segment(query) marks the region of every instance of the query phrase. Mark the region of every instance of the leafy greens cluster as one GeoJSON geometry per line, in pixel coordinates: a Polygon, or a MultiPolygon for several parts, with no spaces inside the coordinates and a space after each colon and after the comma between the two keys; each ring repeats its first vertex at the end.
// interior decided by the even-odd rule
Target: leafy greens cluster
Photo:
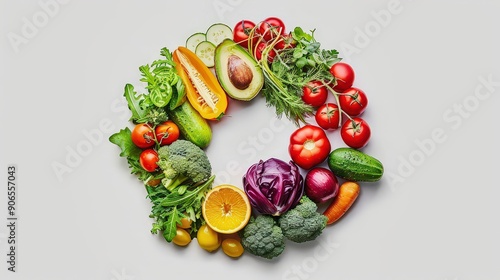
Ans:
{"type": "MultiPolygon", "coordinates": [[[[188,218],[192,221],[190,232],[193,236],[202,222],[201,210],[202,202],[206,193],[212,186],[215,177],[211,175],[211,166],[203,150],[191,142],[184,140],[177,140],[168,147],[155,144],[160,160],[158,164],[161,169],[151,172],[146,171],[140,164],[140,156],[143,150],[135,145],[132,140],[132,131],[127,127],[110,136],[109,141],[120,147],[121,151],[120,156],[126,158],[132,174],[136,175],[140,181],[144,183],[148,196],[152,204],[151,218],[155,220],[150,231],[155,234],[161,231],[166,241],[171,242],[177,233],[177,226],[183,218],[188,218]],[[167,187],[163,182],[170,182],[167,187]],[[174,167],[177,173],[173,174],[174,167]]],[[[185,94],[185,87],[176,69],[172,55],[168,49],[163,48],[160,53],[162,58],[151,63],[138,67],[142,77],[140,81],[146,83],[147,93],[138,94],[130,83],[125,86],[124,95],[131,113],[130,121],[135,124],[148,123],[153,129],[158,125],[168,120],[168,112],[173,110],[186,101],[185,94]]]]}
{"type": "Polygon", "coordinates": [[[265,96],[268,106],[274,106],[278,117],[282,116],[283,114],[297,125],[301,122],[305,123],[305,118],[313,114],[314,108],[302,101],[302,88],[311,81],[316,80],[322,81],[326,86],[336,81],[329,71],[332,65],[341,60],[338,56],[338,51],[321,49],[321,44],[314,39],[314,29],[309,33],[304,32],[300,27],[296,27],[291,33],[292,38],[296,44],[293,48],[286,48],[278,51],[270,66],[267,62],[267,54],[278,41],[276,39],[267,50],[264,50],[261,62],[261,66],[264,72],[265,82],[261,92],[265,96]]]}

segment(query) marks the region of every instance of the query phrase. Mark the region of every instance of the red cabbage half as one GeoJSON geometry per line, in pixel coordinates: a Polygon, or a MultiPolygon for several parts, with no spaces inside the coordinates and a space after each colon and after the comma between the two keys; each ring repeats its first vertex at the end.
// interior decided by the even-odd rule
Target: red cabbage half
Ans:
{"type": "Polygon", "coordinates": [[[244,189],[248,197],[251,204],[256,210],[262,214],[267,214],[275,216],[279,216],[287,211],[297,205],[302,196],[304,191],[303,182],[303,178],[296,164],[292,160],[288,164],[281,160],[275,158],[271,158],[265,161],[260,160],[259,162],[251,166],[243,177],[243,181],[244,189]]]}

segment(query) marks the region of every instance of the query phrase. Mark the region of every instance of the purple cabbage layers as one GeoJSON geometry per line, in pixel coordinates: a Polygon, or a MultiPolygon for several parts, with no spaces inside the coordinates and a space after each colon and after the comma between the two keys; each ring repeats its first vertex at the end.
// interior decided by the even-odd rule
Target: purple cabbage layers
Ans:
{"type": "Polygon", "coordinates": [[[302,196],[304,191],[303,182],[303,178],[296,164],[291,161],[288,164],[280,159],[271,158],[266,161],[261,160],[257,163],[251,166],[243,177],[243,181],[244,189],[248,197],[251,204],[256,210],[262,214],[267,214],[275,216],[279,216],[287,211],[297,205],[302,196]]]}

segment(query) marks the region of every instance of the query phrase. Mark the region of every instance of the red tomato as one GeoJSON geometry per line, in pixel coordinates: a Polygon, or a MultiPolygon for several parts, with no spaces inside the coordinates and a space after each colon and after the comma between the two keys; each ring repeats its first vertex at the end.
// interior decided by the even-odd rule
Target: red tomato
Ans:
{"type": "Polygon", "coordinates": [[[295,47],[296,43],[296,42],[291,35],[292,34],[286,34],[288,35],[283,35],[279,41],[275,44],[274,48],[277,50],[279,50],[291,48],[295,47]]]}
{"type": "MultiPolygon", "coordinates": [[[[262,52],[263,54],[264,49],[268,47],[267,43],[263,42],[260,42],[257,46],[256,48],[255,57],[257,61],[260,61],[262,57],[262,52]]],[[[270,49],[268,52],[267,57],[269,63],[272,63],[276,54],[276,53],[274,49],[270,49]]]]}
{"type": "Polygon", "coordinates": [[[293,132],[290,138],[289,153],[293,161],[300,167],[304,169],[309,169],[323,162],[329,155],[331,148],[330,141],[322,128],[311,125],[306,125],[293,132]]]}
{"type": "Polygon", "coordinates": [[[344,91],[352,87],[352,86],[354,82],[355,75],[354,71],[350,65],[346,63],[339,62],[334,64],[333,64],[331,68],[330,67],[330,72],[335,78],[337,83],[333,88],[335,91],[340,92],[344,91]]]}
{"type": "Polygon", "coordinates": [[[347,145],[352,148],[358,149],[366,146],[371,135],[371,130],[367,122],[360,118],[356,117],[351,120],[347,120],[343,125],[341,129],[341,137],[346,144],[347,145]]]}
{"type": "Polygon", "coordinates": [[[327,103],[318,108],[316,112],[315,117],[317,124],[322,128],[326,130],[327,129],[336,129],[339,127],[340,115],[339,110],[337,105],[333,103],[327,103]]]}
{"type": "Polygon", "coordinates": [[[344,112],[351,116],[358,116],[364,112],[368,104],[368,100],[365,93],[361,90],[353,87],[345,91],[339,95],[339,102],[340,106],[344,112]]]}
{"type": "Polygon", "coordinates": [[[285,32],[285,26],[282,20],[276,17],[269,17],[260,23],[257,30],[259,35],[263,36],[263,40],[269,41],[275,38],[279,35],[283,35],[285,32]]]}
{"type": "MultiPolygon", "coordinates": [[[[233,29],[233,40],[240,45],[245,48],[248,48],[249,35],[252,29],[254,29],[256,25],[254,22],[247,20],[243,20],[239,22],[238,22],[233,29]]],[[[253,36],[252,41],[255,45],[257,37],[253,36]]]]}
{"type": "Polygon", "coordinates": [[[173,122],[171,121],[167,121],[155,127],[155,132],[157,141],[163,146],[164,145],[168,145],[177,140],[178,139],[180,134],[178,126],[173,122]]]}
{"type": "Polygon", "coordinates": [[[141,152],[140,156],[139,161],[142,168],[147,171],[151,172],[155,171],[158,167],[157,163],[159,159],[158,155],[156,151],[152,149],[147,149],[141,152]]]}
{"type": "Polygon", "coordinates": [[[318,107],[322,105],[326,102],[328,95],[328,91],[327,89],[321,81],[315,80],[306,84],[303,88],[302,100],[307,104],[308,104],[314,107],[318,107]]]}
{"type": "Polygon", "coordinates": [[[155,136],[153,130],[148,124],[143,123],[141,124],[137,124],[134,128],[131,135],[133,143],[140,148],[147,148],[153,146],[155,143],[155,136]]]}

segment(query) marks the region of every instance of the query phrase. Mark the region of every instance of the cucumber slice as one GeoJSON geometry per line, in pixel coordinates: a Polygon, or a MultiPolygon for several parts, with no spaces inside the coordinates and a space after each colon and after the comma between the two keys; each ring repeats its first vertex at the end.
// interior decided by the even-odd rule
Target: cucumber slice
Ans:
{"type": "Polygon", "coordinates": [[[196,46],[195,53],[204,63],[207,67],[213,67],[214,65],[214,60],[215,50],[216,46],[211,42],[207,41],[202,41],[204,42],[201,42],[196,46]]]}
{"type": "Polygon", "coordinates": [[[193,52],[195,52],[196,46],[203,41],[206,41],[206,35],[203,33],[199,32],[192,35],[186,40],[186,48],[187,48],[193,52]]]}
{"type": "Polygon", "coordinates": [[[227,38],[231,39],[233,38],[233,34],[232,29],[228,26],[224,24],[220,23],[216,23],[216,24],[211,25],[208,29],[206,33],[206,40],[212,43],[216,46],[220,44],[223,40],[227,38]]]}

